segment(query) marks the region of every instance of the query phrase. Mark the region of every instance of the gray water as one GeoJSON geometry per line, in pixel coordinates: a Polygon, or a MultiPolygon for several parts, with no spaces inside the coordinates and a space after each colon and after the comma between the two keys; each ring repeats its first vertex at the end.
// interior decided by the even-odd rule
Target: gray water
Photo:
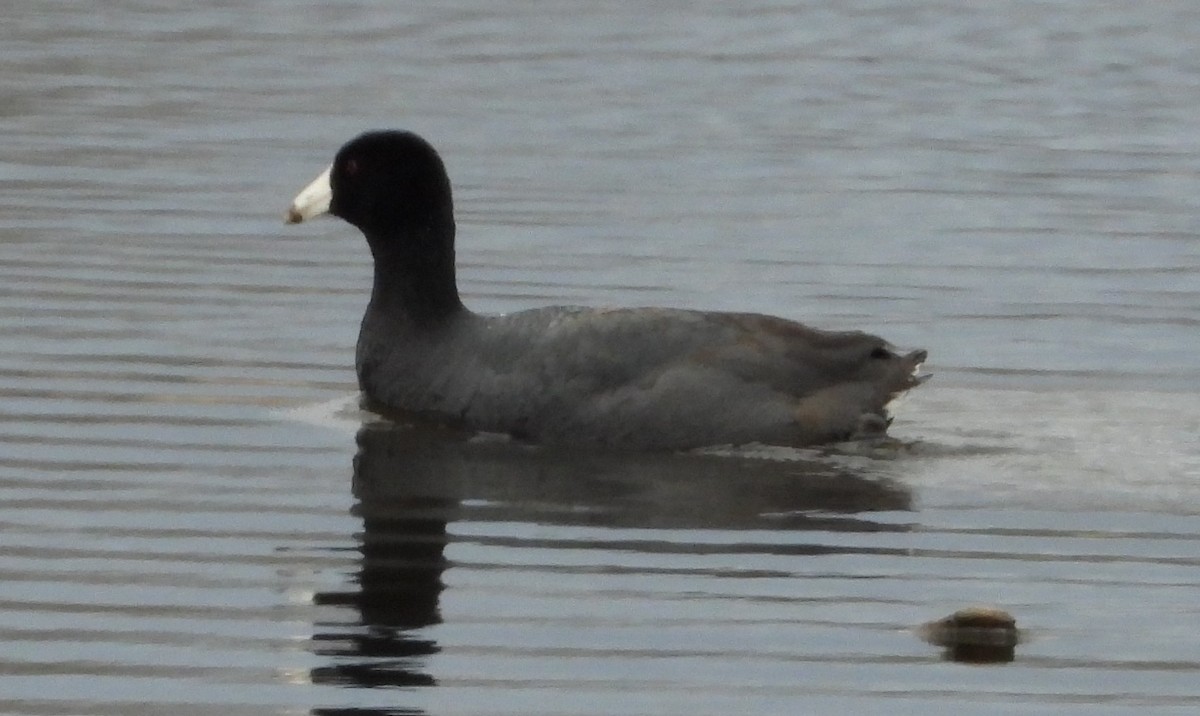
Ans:
{"type": "Polygon", "coordinates": [[[6,7],[1,39],[0,252],[0,712],[18,714],[786,714],[1195,713],[1200,707],[1200,406],[1200,54],[1200,8],[1189,2],[641,2],[253,4],[111,2],[91,7],[37,0],[6,7]],[[494,313],[557,302],[751,310],[881,333],[900,345],[928,347],[935,378],[901,404],[892,432],[905,446],[886,453],[757,450],[681,457],[564,454],[387,428],[356,412],[352,349],[371,271],[362,238],[337,221],[282,227],[285,205],[352,134],[377,126],[416,129],[440,147],[456,187],[462,292],[473,309],[494,313]],[[1026,635],[1009,664],[960,665],[917,637],[913,627],[977,602],[1009,609],[1026,635]]]}

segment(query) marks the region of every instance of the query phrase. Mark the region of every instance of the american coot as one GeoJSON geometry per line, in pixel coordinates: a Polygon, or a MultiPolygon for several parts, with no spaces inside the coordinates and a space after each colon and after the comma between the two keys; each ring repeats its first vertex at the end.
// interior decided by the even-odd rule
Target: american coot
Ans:
{"type": "Polygon", "coordinates": [[[546,307],[490,317],[473,313],[460,301],[455,278],[455,232],[450,183],[439,155],[428,142],[408,131],[378,131],[361,135],[340,148],[332,165],[297,196],[287,214],[289,224],[330,212],[362,230],[374,259],[374,285],[358,337],[356,360],[359,383],[369,403],[414,418],[541,443],[656,449],[685,449],[703,446],[756,443],[798,446],[884,435],[890,420],[885,406],[896,396],[921,382],[918,371],[927,354],[922,349],[899,356],[883,339],[860,332],[829,332],[768,315],[657,308],[546,307]]]}

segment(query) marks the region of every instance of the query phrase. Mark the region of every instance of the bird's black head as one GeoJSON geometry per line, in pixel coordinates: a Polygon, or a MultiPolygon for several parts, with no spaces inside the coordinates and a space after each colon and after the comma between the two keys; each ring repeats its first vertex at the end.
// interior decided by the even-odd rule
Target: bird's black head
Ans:
{"type": "Polygon", "coordinates": [[[369,315],[388,313],[416,323],[435,323],[446,315],[463,310],[455,285],[454,248],[455,231],[450,183],[440,157],[430,144],[415,134],[403,131],[376,131],[363,134],[340,148],[332,165],[299,193],[288,210],[287,222],[298,223],[328,212],[361,229],[367,240],[375,263],[375,278],[369,315]]]}
{"type": "Polygon", "coordinates": [[[452,233],[453,215],[450,183],[442,160],[430,144],[414,133],[391,130],[365,133],[345,144],[338,152],[331,168],[329,181],[331,192],[329,212],[360,228],[371,241],[417,240],[443,238],[448,226],[452,233]]]}

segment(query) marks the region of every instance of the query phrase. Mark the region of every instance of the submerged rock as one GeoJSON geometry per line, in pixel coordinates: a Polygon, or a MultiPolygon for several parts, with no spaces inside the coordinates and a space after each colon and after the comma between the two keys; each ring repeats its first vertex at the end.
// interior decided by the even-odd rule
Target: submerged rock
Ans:
{"type": "Polygon", "coordinates": [[[999,608],[990,606],[973,606],[958,610],[945,618],[924,624],[918,629],[918,633],[926,642],[946,648],[945,657],[951,660],[968,663],[995,663],[1013,661],[1016,646],[1021,641],[1014,616],[999,608]]]}

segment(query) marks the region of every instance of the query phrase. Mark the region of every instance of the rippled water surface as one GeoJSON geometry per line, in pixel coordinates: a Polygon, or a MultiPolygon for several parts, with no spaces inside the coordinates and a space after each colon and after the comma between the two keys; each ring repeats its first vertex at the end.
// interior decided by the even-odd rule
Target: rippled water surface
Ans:
{"type": "Polygon", "coordinates": [[[35,0],[5,10],[0,215],[0,711],[16,714],[783,714],[1196,713],[1200,706],[1200,406],[1200,54],[1200,9],[1190,2],[654,2],[223,4],[113,2],[92,8],[35,0]],[[472,308],[495,313],[551,303],[744,309],[881,333],[900,345],[928,347],[935,378],[900,405],[893,432],[904,444],[887,452],[758,450],[683,456],[571,454],[390,428],[354,411],[353,345],[368,289],[370,262],[360,236],[336,221],[283,228],[284,206],[354,132],[391,126],[418,130],[441,148],[456,187],[461,289],[472,308]],[[964,666],[918,638],[915,626],[977,602],[1009,609],[1025,634],[1010,663],[964,666]]]}

